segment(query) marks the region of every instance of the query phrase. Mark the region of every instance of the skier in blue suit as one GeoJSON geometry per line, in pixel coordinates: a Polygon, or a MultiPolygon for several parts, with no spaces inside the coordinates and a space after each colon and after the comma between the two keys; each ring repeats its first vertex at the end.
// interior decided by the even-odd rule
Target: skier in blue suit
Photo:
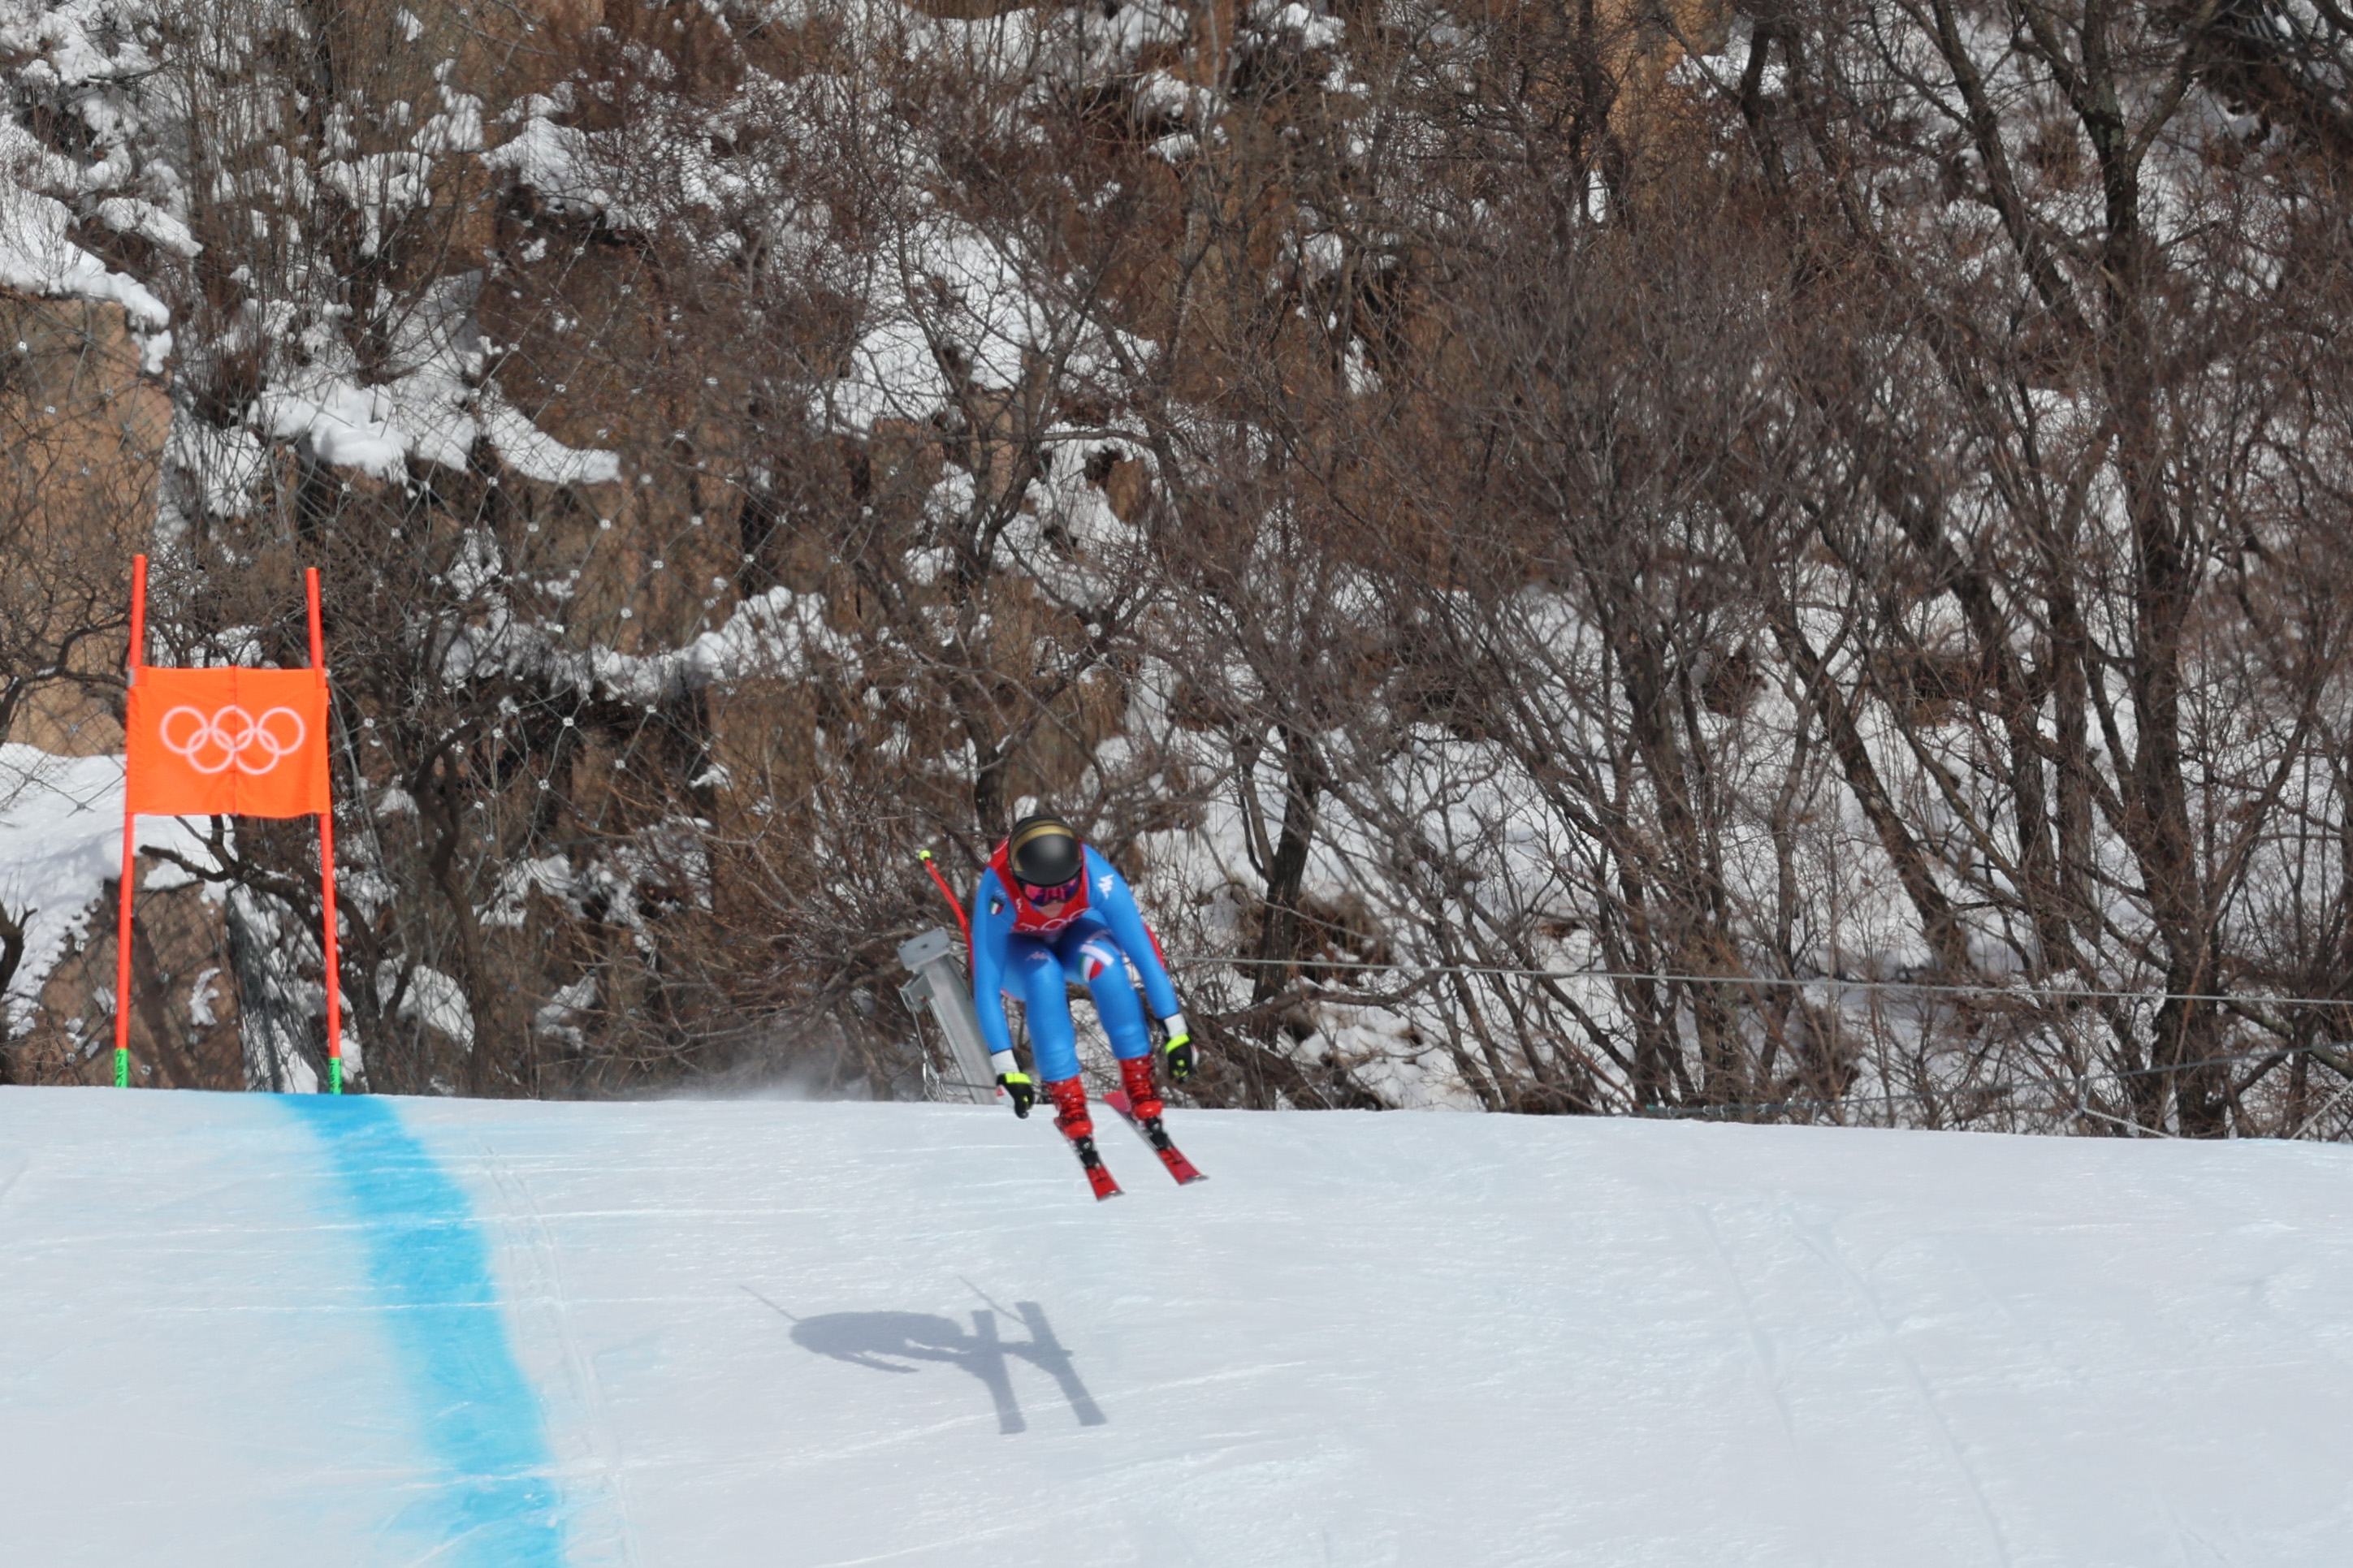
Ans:
{"type": "Polygon", "coordinates": [[[1018,1116],[1028,1116],[1038,1090],[1013,1054],[1004,1000],[1008,994],[1023,1002],[1039,1078],[1057,1111],[1056,1123],[1091,1170],[1096,1163],[1066,987],[1072,981],[1087,984],[1114,1052],[1135,1118],[1157,1146],[1165,1137],[1145,1016],[1126,969],[1131,963],[1143,979],[1145,999],[1166,1026],[1165,1058],[1172,1082],[1183,1083],[1194,1070],[1194,1048],[1169,976],[1124,879],[1060,817],[1038,814],[1018,822],[980,878],[971,913],[972,971],[976,1005],[996,1073],[1018,1116]]]}

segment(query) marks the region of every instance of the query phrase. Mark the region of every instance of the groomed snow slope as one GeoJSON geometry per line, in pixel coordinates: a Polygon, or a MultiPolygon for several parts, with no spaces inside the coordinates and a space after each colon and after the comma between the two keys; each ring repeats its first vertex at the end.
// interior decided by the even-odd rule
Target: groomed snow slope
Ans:
{"type": "Polygon", "coordinates": [[[1097,1206],[1049,1127],[985,1108],[766,1102],[575,1105],[0,1089],[0,1524],[9,1564],[462,1565],[1426,1564],[2331,1564],[2353,1561],[2353,1151],[2259,1143],[2198,1145],[1431,1115],[1179,1113],[1182,1139],[1213,1180],[1177,1190],[1123,1128],[1103,1130],[1129,1196],[1097,1206]]]}

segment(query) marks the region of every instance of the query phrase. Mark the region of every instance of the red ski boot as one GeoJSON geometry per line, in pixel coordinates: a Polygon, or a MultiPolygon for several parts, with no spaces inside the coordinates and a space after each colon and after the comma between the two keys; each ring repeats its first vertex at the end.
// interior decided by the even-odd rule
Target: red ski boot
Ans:
{"type": "Polygon", "coordinates": [[[1083,1083],[1078,1077],[1045,1083],[1045,1093],[1057,1109],[1056,1126],[1072,1145],[1098,1200],[1120,1194],[1121,1190],[1103,1164],[1092,1136],[1092,1130],[1083,1083]]]}
{"type": "Polygon", "coordinates": [[[1147,1057],[1120,1061],[1124,1091],[1113,1091],[1105,1096],[1105,1101],[1128,1120],[1148,1142],[1174,1178],[1181,1184],[1202,1179],[1202,1173],[1174,1146],[1161,1119],[1166,1107],[1156,1089],[1151,1058],[1147,1057]]]}
{"type": "Polygon", "coordinates": [[[1130,1110],[1134,1120],[1149,1128],[1157,1126],[1165,1107],[1156,1089],[1152,1057],[1146,1056],[1120,1060],[1119,1065],[1130,1110]]]}

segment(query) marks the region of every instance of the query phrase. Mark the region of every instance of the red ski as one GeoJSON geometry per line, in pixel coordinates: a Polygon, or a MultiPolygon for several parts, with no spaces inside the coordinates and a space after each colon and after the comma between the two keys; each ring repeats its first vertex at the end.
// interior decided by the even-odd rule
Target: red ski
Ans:
{"type": "Polygon", "coordinates": [[[1092,1137],[1071,1141],[1097,1202],[1123,1194],[1123,1191],[1102,1161],[1094,1147],[1092,1137]]]}
{"type": "Polygon", "coordinates": [[[1124,1090],[1111,1090],[1100,1098],[1147,1142],[1174,1179],[1181,1185],[1208,1178],[1173,1143],[1156,1118],[1148,1125],[1135,1117],[1129,1096],[1124,1090]]]}

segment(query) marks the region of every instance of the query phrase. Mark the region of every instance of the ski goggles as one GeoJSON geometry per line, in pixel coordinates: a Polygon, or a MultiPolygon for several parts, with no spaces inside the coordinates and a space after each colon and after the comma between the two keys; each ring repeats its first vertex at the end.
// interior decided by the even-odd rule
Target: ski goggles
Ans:
{"type": "Polygon", "coordinates": [[[1024,895],[1034,904],[1042,904],[1063,902],[1076,897],[1084,880],[1082,873],[1055,887],[1049,888],[1022,883],[1024,895]]]}

